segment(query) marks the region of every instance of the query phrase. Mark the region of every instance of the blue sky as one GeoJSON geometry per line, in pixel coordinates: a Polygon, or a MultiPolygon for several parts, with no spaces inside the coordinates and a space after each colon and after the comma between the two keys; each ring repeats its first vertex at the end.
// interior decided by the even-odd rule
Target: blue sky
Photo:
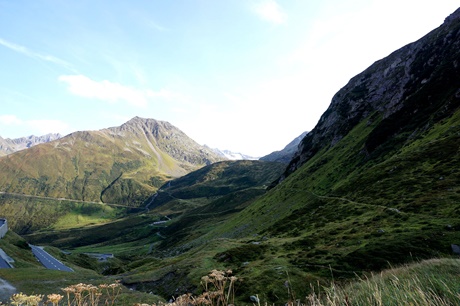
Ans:
{"type": "Polygon", "coordinates": [[[176,126],[200,144],[260,156],[279,150],[304,131],[312,129],[329,105],[333,95],[353,77],[373,63],[406,44],[416,40],[441,24],[459,6],[452,0],[323,0],[319,1],[303,0],[128,0],[0,0],[0,137],[9,138],[58,132],[64,134],[79,130],[94,130],[120,125],[135,116],[167,121],[176,126]]]}

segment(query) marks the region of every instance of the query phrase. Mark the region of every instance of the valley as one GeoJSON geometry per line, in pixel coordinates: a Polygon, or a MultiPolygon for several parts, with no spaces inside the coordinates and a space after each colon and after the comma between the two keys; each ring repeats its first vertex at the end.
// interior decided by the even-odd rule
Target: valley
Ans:
{"type": "Polygon", "coordinates": [[[11,230],[0,242],[0,247],[15,260],[15,269],[0,269],[0,277],[23,292],[49,294],[76,283],[106,284],[114,281],[122,285],[119,305],[165,302],[187,294],[203,296],[202,280],[218,275],[232,284],[237,306],[260,302],[269,304],[310,305],[348,305],[348,298],[358,305],[387,305],[417,304],[422,298],[427,304],[452,305],[460,303],[458,273],[459,259],[451,247],[460,243],[460,66],[460,8],[446,19],[443,25],[373,64],[339,90],[313,130],[305,133],[283,152],[275,152],[258,160],[229,160],[192,140],[168,122],[136,117],[120,126],[96,131],[79,132],[0,157],[0,216],[7,219],[11,230]],[[46,251],[70,267],[75,273],[46,270],[37,263],[28,244],[44,246],[46,251]],[[115,255],[100,262],[86,253],[109,253],[115,255]],[[405,292],[422,292],[422,297],[411,299],[405,292]]]}

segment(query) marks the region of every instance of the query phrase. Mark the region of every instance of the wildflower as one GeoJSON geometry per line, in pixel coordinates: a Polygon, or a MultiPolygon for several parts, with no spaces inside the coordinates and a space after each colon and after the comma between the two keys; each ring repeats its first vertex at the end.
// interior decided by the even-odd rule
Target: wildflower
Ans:
{"type": "Polygon", "coordinates": [[[57,294],[49,294],[48,296],[47,294],[48,302],[49,302],[53,304],[53,306],[57,306],[59,303],[59,302],[63,297],[63,295],[57,294]]]}

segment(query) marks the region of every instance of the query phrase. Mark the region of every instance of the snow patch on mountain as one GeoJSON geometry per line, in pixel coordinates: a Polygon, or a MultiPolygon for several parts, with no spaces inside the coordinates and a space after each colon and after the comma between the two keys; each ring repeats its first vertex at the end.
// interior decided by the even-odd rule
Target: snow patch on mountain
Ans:
{"type": "Polygon", "coordinates": [[[255,157],[244,154],[243,153],[235,152],[228,150],[222,150],[215,148],[211,148],[215,153],[230,160],[258,160],[259,158],[260,157],[255,157]]]}

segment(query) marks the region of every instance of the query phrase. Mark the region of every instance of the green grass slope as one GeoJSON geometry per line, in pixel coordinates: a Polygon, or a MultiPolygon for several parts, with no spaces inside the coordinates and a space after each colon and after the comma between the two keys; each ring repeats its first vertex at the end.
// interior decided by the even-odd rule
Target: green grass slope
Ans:
{"type": "Polygon", "coordinates": [[[92,225],[110,222],[128,214],[135,213],[140,210],[132,208],[115,205],[110,206],[102,203],[92,203],[77,201],[48,199],[34,196],[28,196],[5,194],[0,194],[0,206],[1,216],[7,219],[9,224],[9,228],[22,235],[42,230],[50,230],[54,231],[72,228],[79,228],[92,225]]]}
{"type": "MultiPolygon", "coordinates": [[[[452,116],[437,123],[410,142],[390,153],[380,163],[370,159],[364,154],[359,154],[375,125],[368,125],[367,120],[357,126],[333,148],[315,156],[280,184],[241,211],[217,222],[207,224],[207,220],[184,214],[182,223],[161,230],[165,237],[160,247],[163,252],[156,255],[164,257],[161,267],[139,268],[139,274],[125,279],[127,283],[148,283],[148,277],[154,277],[157,281],[151,284],[168,283],[165,279],[169,274],[169,283],[181,283],[185,278],[198,289],[199,283],[192,281],[213,268],[232,269],[246,280],[238,292],[243,298],[256,293],[268,301],[278,301],[286,289],[282,284],[290,277],[298,294],[306,295],[310,291],[309,282],[325,284],[332,277],[338,280],[351,278],[366,271],[379,271],[395,264],[405,263],[420,259],[451,255],[451,244],[460,242],[460,218],[458,212],[460,200],[458,168],[452,166],[459,163],[458,139],[460,132],[460,112],[456,111],[452,116]]],[[[214,208],[206,212],[214,212],[218,216],[218,209],[214,208]]]]}
{"type": "MultiPolygon", "coordinates": [[[[132,247],[147,245],[160,241],[159,237],[168,237],[160,248],[164,250],[168,248],[164,246],[170,244],[171,240],[188,242],[190,238],[179,239],[186,233],[197,237],[201,235],[189,233],[192,229],[200,232],[206,232],[217,223],[240,211],[254,199],[264,194],[266,185],[280,175],[284,169],[284,165],[279,163],[255,161],[224,161],[204,167],[183,177],[173,180],[161,188],[150,207],[138,213],[100,226],[64,228],[59,229],[42,227],[39,231],[30,231],[26,238],[35,243],[43,243],[65,248],[86,247],[107,250],[106,246],[114,246],[121,244],[122,253],[126,251],[127,243],[132,242],[132,247]],[[169,221],[165,225],[152,226],[153,222],[163,220],[169,221]],[[203,225],[209,229],[198,231],[203,225]],[[169,220],[163,216],[169,216],[169,220]]],[[[65,219],[72,218],[72,215],[66,215],[65,219]]],[[[142,246],[140,252],[147,252],[142,246]]],[[[96,218],[98,214],[94,213],[91,217],[96,218]]],[[[60,220],[55,227],[61,224],[60,220]]]]}
{"type": "Polygon", "coordinates": [[[121,126],[97,131],[76,132],[53,142],[40,145],[0,158],[0,191],[50,197],[122,204],[132,206],[139,206],[167,180],[184,175],[207,164],[220,160],[218,156],[196,143],[175,127],[168,123],[151,119],[144,119],[136,117],[121,126]]]}
{"type": "MultiPolygon", "coordinates": [[[[179,236],[164,239],[169,249],[163,253],[165,264],[148,271],[139,268],[138,274],[126,278],[127,283],[147,283],[150,276],[157,280],[150,285],[161,283],[182,283],[184,278],[191,281],[211,268],[231,268],[246,281],[239,290],[242,297],[259,293],[264,301],[281,302],[287,288],[282,285],[290,278],[296,285],[295,291],[304,296],[310,291],[308,282],[325,281],[333,277],[337,280],[345,280],[368,271],[379,271],[393,264],[401,264],[420,259],[452,255],[451,244],[460,244],[460,218],[458,213],[460,200],[460,173],[457,166],[460,161],[460,89],[458,59],[460,55],[460,11],[456,11],[443,25],[420,40],[393,53],[354,78],[334,96],[333,102],[316,127],[304,138],[299,151],[282,178],[269,192],[250,203],[241,211],[207,228],[201,224],[202,230],[178,232],[179,236]]],[[[190,228],[201,227],[189,219],[190,228]]]]}

